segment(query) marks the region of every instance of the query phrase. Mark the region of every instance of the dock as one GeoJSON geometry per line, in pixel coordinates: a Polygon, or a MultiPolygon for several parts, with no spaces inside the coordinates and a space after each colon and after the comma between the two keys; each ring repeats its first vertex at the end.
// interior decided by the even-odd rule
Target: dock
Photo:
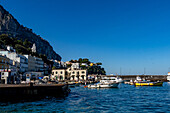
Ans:
{"type": "Polygon", "coordinates": [[[33,84],[21,84],[17,85],[11,84],[0,84],[0,102],[3,101],[12,101],[25,100],[32,101],[30,100],[42,99],[48,97],[64,97],[68,95],[70,91],[70,89],[69,89],[67,84],[37,84],[39,85],[33,84]]]}
{"type": "Polygon", "coordinates": [[[165,81],[163,82],[167,81],[167,75],[119,75],[119,77],[120,77],[124,80],[134,80],[132,81],[136,80],[136,77],[140,77],[142,79],[154,81],[165,81]]]}

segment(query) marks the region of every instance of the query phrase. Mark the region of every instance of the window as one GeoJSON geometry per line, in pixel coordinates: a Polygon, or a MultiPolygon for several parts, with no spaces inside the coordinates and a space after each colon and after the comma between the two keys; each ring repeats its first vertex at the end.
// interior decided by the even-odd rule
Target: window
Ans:
{"type": "Polygon", "coordinates": [[[64,72],[61,71],[60,73],[62,74],[64,72]]]}
{"type": "Polygon", "coordinates": [[[79,74],[79,72],[76,73],[79,74]]]}
{"type": "Polygon", "coordinates": [[[63,78],[61,74],[60,76],[60,80],[63,80],[63,78]]]}
{"type": "Polygon", "coordinates": [[[56,73],[57,74],[58,74],[57,70],[56,73]]]}
{"type": "Polygon", "coordinates": [[[74,74],[76,72],[73,71],[72,73],[74,74]]]}
{"type": "Polygon", "coordinates": [[[86,72],[82,71],[82,75],[83,74],[86,72]]]}
{"type": "Polygon", "coordinates": [[[84,75],[80,76],[82,77],[82,80],[84,80],[84,75]]]}
{"type": "Polygon", "coordinates": [[[54,75],[54,72],[52,72],[52,75],[54,75]]]}
{"type": "Polygon", "coordinates": [[[75,76],[73,74],[72,78],[74,81],[75,76]]]}

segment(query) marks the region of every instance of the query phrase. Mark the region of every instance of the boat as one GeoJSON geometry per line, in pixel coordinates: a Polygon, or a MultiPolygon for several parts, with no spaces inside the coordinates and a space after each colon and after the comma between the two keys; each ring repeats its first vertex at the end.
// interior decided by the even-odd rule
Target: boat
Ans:
{"type": "Polygon", "coordinates": [[[122,78],[118,77],[115,77],[116,82],[121,83],[123,82],[122,78]]]}
{"type": "Polygon", "coordinates": [[[73,82],[68,82],[68,86],[73,88],[74,87],[77,85],[73,82]]]}
{"type": "Polygon", "coordinates": [[[163,84],[163,82],[153,82],[145,81],[141,81],[139,82],[135,82],[134,85],[137,86],[162,86],[163,84]]]}
{"type": "Polygon", "coordinates": [[[126,80],[125,79],[124,84],[130,84],[130,80],[126,80]]]}
{"type": "Polygon", "coordinates": [[[170,75],[167,76],[167,81],[170,81],[170,75]]]}
{"type": "Polygon", "coordinates": [[[119,84],[119,82],[116,82],[118,81],[114,78],[116,77],[103,77],[100,81],[100,82],[93,85],[89,85],[86,87],[91,88],[117,88],[119,84]]]}

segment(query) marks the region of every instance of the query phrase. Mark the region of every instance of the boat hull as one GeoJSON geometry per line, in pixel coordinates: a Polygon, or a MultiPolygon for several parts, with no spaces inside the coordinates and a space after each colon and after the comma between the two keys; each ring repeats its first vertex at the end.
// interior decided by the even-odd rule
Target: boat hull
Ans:
{"type": "Polygon", "coordinates": [[[144,83],[146,82],[140,83],[141,82],[137,82],[136,81],[135,86],[162,86],[163,84],[163,82],[148,82],[144,83]]]}
{"type": "Polygon", "coordinates": [[[88,88],[117,88],[119,84],[120,83],[116,83],[112,84],[98,84],[92,85],[88,85],[88,88]]]}

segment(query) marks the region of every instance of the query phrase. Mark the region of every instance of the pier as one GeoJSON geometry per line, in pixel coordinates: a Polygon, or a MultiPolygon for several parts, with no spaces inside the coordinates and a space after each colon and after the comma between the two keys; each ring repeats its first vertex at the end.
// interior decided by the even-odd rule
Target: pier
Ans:
{"type": "MultiPolygon", "coordinates": [[[[137,76],[138,76],[142,79],[154,81],[159,81],[157,80],[162,81],[167,81],[167,75],[116,75],[117,76],[123,79],[124,80],[135,80],[137,76]]],[[[110,74],[109,76],[111,76],[110,74]]]]}
{"type": "Polygon", "coordinates": [[[67,84],[46,84],[42,85],[38,84],[39,85],[33,84],[21,84],[17,85],[7,84],[8,85],[4,84],[0,84],[0,101],[12,101],[10,100],[14,101],[23,100],[29,100],[27,101],[32,100],[41,99],[47,97],[63,97],[67,96],[70,91],[67,84]]]}
{"type": "Polygon", "coordinates": [[[132,81],[136,80],[136,77],[140,77],[142,79],[153,81],[161,81],[166,82],[167,80],[167,76],[169,75],[89,75],[89,76],[91,79],[91,81],[99,81],[102,77],[106,76],[111,77],[118,77],[123,78],[121,79],[126,81],[127,79],[127,81],[134,80],[132,81]]]}

